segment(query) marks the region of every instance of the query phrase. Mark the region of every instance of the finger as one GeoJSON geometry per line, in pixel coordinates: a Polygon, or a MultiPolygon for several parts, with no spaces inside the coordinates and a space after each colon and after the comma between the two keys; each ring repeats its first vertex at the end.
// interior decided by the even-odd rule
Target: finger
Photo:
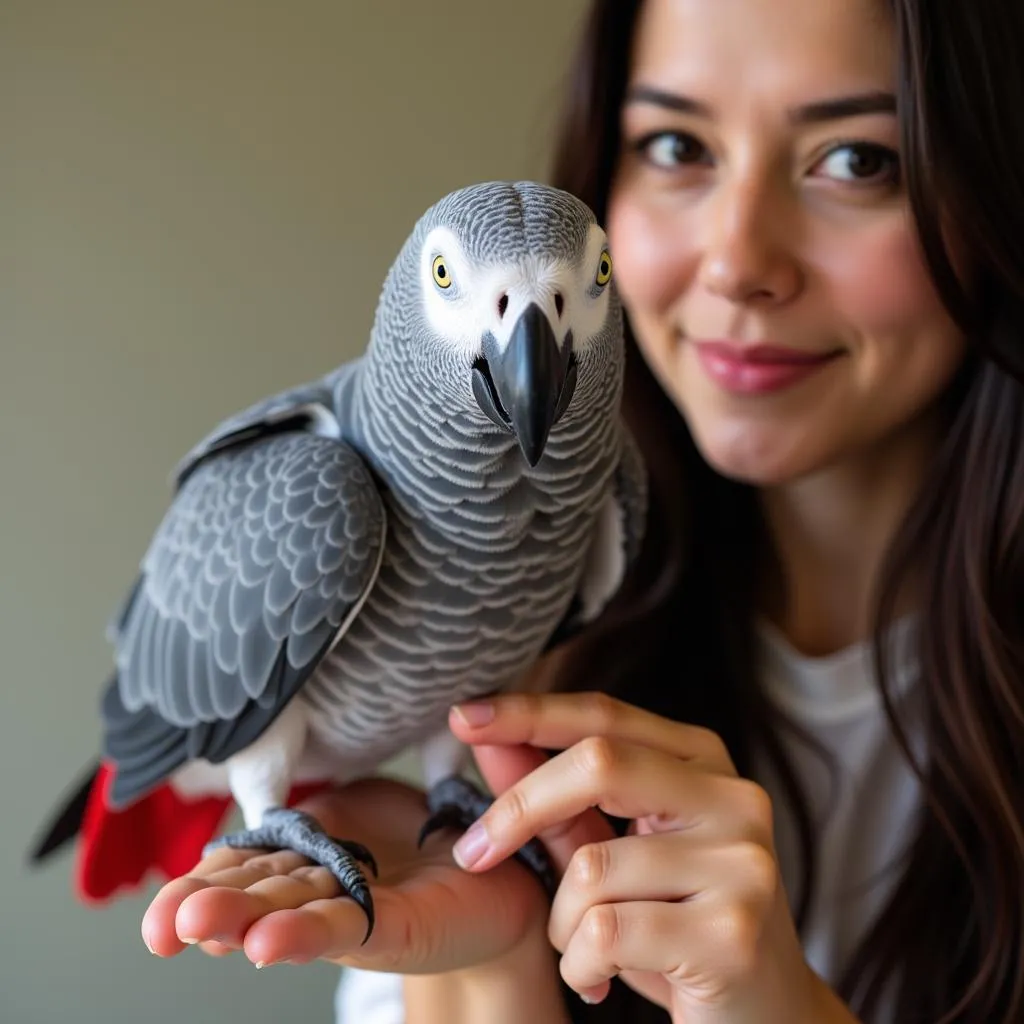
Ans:
{"type": "MultiPolygon", "coordinates": [[[[596,811],[588,807],[581,812],[538,831],[536,835],[548,852],[556,872],[562,874],[576,851],[582,846],[612,838],[615,834],[610,824],[596,811]]],[[[523,745],[509,747],[495,746],[474,747],[473,751],[477,764],[492,791],[500,795],[548,761],[548,757],[536,749],[523,745]]]]}
{"type": "MultiPolygon", "coordinates": [[[[143,939],[150,951],[161,956],[174,956],[187,946],[208,940],[214,941],[209,934],[193,934],[187,929],[179,933],[177,915],[182,903],[195,893],[214,887],[227,887],[243,889],[265,878],[308,863],[305,859],[289,851],[271,854],[223,847],[217,849],[199,862],[190,874],[168,882],[160,889],[145,912],[141,927],[143,939]]],[[[225,931],[219,933],[216,940],[240,949],[241,936],[225,931]]]]}
{"type": "Polygon", "coordinates": [[[141,931],[144,942],[153,954],[165,957],[176,955],[191,943],[183,941],[178,934],[176,924],[176,914],[182,902],[192,894],[206,888],[206,882],[198,877],[182,876],[163,885],[146,909],[141,925],[141,931]]]}
{"type": "Polygon", "coordinates": [[[535,748],[525,744],[515,745],[476,745],[471,748],[476,763],[491,792],[498,794],[506,790],[547,760],[547,755],[535,748]]]}
{"type": "Polygon", "coordinates": [[[238,948],[242,947],[247,933],[256,921],[279,910],[294,909],[317,900],[336,896],[340,891],[338,884],[331,874],[323,869],[308,866],[298,868],[290,875],[275,875],[257,880],[246,889],[210,885],[187,896],[181,903],[177,911],[175,924],[178,937],[183,940],[215,941],[238,948]]]}
{"type": "Polygon", "coordinates": [[[680,833],[665,833],[642,837],[625,837],[606,842],[588,844],[579,848],[568,865],[552,905],[548,929],[549,938],[556,949],[565,950],[586,913],[597,904],[630,901],[672,901],[688,898],[699,891],[698,877],[684,856],[686,844],[680,842],[680,833]]]}
{"type": "MultiPolygon", "coordinates": [[[[336,898],[317,900],[295,909],[276,911],[254,923],[245,936],[244,948],[247,956],[256,963],[270,964],[285,960],[300,962],[322,959],[387,971],[401,962],[403,972],[415,971],[419,962],[426,963],[431,952],[429,937],[437,935],[440,923],[410,915],[409,902],[396,897],[392,890],[384,887],[372,890],[376,910],[375,925],[370,937],[366,940],[366,918],[361,908],[350,898],[336,898]]],[[[449,909],[454,920],[466,915],[456,900],[449,909]]]]}
{"type": "Polygon", "coordinates": [[[659,831],[699,827],[704,833],[771,842],[771,801],[761,788],[748,780],[693,771],[684,761],[623,740],[598,737],[586,739],[548,760],[500,795],[453,848],[458,864],[478,870],[489,868],[524,844],[531,837],[550,830],[596,806],[608,814],[624,818],[645,818],[649,828],[659,831]]]}
{"type": "MultiPolygon", "coordinates": [[[[257,965],[273,964],[288,960],[294,962],[306,962],[321,958],[340,957],[345,953],[360,947],[366,932],[366,917],[361,908],[349,898],[335,898],[307,904],[298,908],[277,910],[255,921],[246,933],[243,946],[246,956],[257,965]]],[[[385,924],[378,905],[378,920],[370,941],[374,941],[385,924]]]]}
{"type": "Polygon", "coordinates": [[[600,904],[640,901],[680,902],[713,893],[717,899],[730,901],[758,913],[771,904],[780,885],[777,863],[771,852],[757,844],[746,842],[724,844],[695,837],[692,833],[675,832],[626,837],[582,847],[571,860],[552,905],[547,933],[555,949],[564,950],[590,910],[600,904]]]}
{"type": "Polygon", "coordinates": [[[265,855],[265,851],[252,849],[221,846],[213,850],[205,856],[187,873],[187,877],[205,879],[220,871],[236,867],[258,856],[265,855]]]}
{"type": "Polygon", "coordinates": [[[620,972],[619,979],[649,1001],[667,1009],[671,1004],[672,993],[670,984],[664,976],[653,972],[639,971],[626,970],[620,972]]]}
{"type": "Polygon", "coordinates": [[[623,971],[646,971],[671,975],[678,967],[680,932],[683,924],[679,904],[637,901],[628,903],[600,904],[589,911],[569,941],[559,965],[562,977],[569,986],[592,1001],[599,1001],[607,992],[610,981],[623,971]]]}
{"type": "Polygon", "coordinates": [[[230,955],[237,952],[238,946],[213,941],[199,943],[198,948],[206,954],[215,957],[222,957],[230,955]]]}
{"type": "Polygon", "coordinates": [[[243,862],[210,872],[203,877],[209,886],[244,889],[268,878],[287,876],[306,866],[311,866],[309,860],[301,855],[290,850],[283,850],[270,853],[250,854],[249,858],[243,862]]]}
{"type": "Polygon", "coordinates": [[[736,775],[736,769],[722,740],[712,731],[701,727],[672,721],[600,693],[573,693],[569,694],[513,694],[455,705],[449,714],[449,726],[459,739],[470,744],[527,744],[544,749],[565,749],[587,737],[598,736],[616,737],[654,748],[713,771],[736,775]]]}
{"type": "Polygon", "coordinates": [[[712,1000],[748,977],[764,954],[766,926],[769,918],[762,906],[737,894],[720,891],[684,902],[642,901],[599,904],[589,909],[572,935],[560,960],[560,971],[567,984],[578,992],[600,991],[610,979],[620,973],[627,982],[642,972],[662,975],[675,987],[700,989],[704,1000],[712,1000]]]}

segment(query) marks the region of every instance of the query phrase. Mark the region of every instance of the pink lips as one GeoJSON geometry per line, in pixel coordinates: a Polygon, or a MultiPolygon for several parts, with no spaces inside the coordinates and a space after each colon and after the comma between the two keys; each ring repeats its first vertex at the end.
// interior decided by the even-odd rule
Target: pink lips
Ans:
{"type": "Polygon", "coordinates": [[[755,395],[778,391],[791,386],[810,376],[835,358],[837,352],[811,353],[788,347],[771,345],[749,345],[728,341],[704,341],[695,343],[697,353],[702,365],[712,380],[728,391],[738,394],[755,395]]]}

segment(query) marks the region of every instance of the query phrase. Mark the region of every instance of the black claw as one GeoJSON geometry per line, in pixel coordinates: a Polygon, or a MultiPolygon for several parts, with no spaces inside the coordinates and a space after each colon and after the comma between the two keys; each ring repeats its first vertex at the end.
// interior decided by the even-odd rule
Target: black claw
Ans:
{"type": "Polygon", "coordinates": [[[378,875],[378,866],[370,850],[362,844],[329,836],[311,815],[288,808],[272,808],[265,813],[260,827],[223,836],[206,845],[206,851],[225,846],[236,848],[261,848],[273,850],[293,850],[329,870],[338,882],[344,895],[351,897],[362,909],[367,919],[367,928],[363,941],[364,945],[371,936],[375,923],[374,905],[371,893],[359,863],[365,863],[376,879],[378,875]]]}
{"type": "Polygon", "coordinates": [[[370,850],[365,846],[359,843],[353,841],[340,839],[332,836],[330,837],[332,841],[347,852],[354,858],[362,863],[366,864],[375,878],[379,877],[378,867],[374,857],[370,850]]]}
{"type": "MultiPolygon", "coordinates": [[[[436,784],[428,793],[428,807],[432,814],[420,830],[418,845],[422,846],[423,841],[432,833],[446,827],[465,830],[493,803],[493,799],[483,794],[471,783],[459,776],[452,776],[436,784]]],[[[547,851],[539,840],[531,839],[513,856],[537,877],[549,898],[553,900],[558,884],[558,878],[547,851]]]]}
{"type": "Polygon", "coordinates": [[[535,875],[543,887],[549,899],[554,899],[558,886],[558,878],[546,849],[539,840],[531,839],[515,853],[514,857],[535,875]]]}
{"type": "Polygon", "coordinates": [[[421,848],[428,837],[436,832],[448,827],[461,831],[468,827],[468,823],[465,819],[465,815],[457,808],[450,806],[442,808],[428,818],[420,830],[417,842],[417,848],[421,848]]]}
{"type": "Polygon", "coordinates": [[[368,888],[364,885],[355,885],[347,894],[358,904],[363,911],[367,919],[367,927],[361,945],[365,945],[371,936],[375,923],[375,912],[373,902],[368,888]]]}
{"type": "Polygon", "coordinates": [[[493,798],[484,794],[474,785],[464,778],[456,775],[445,778],[434,785],[427,794],[428,809],[435,814],[441,811],[452,811],[460,815],[461,828],[465,828],[474,820],[483,814],[493,802],[493,798]]]}

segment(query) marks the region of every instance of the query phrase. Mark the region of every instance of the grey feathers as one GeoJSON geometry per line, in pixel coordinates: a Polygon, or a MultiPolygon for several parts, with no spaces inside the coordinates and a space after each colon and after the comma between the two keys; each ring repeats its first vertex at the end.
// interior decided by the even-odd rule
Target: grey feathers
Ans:
{"type": "Polygon", "coordinates": [[[153,540],[142,566],[142,581],[123,623],[117,659],[122,701],[128,712],[148,706],[168,723],[181,727],[239,716],[249,702],[276,707],[287,696],[278,691],[283,677],[273,671],[282,657],[302,680],[373,582],[384,541],[386,513],[365,463],[348,445],[303,433],[274,434],[219,455],[216,461],[201,464],[184,483],[153,540]]]}
{"type": "Polygon", "coordinates": [[[438,202],[424,215],[410,241],[415,245],[436,225],[447,225],[460,237],[467,253],[477,264],[482,266],[537,252],[556,260],[571,260],[580,256],[590,225],[595,222],[592,212],[568,194],[533,182],[487,182],[452,193],[438,202]]]}
{"type": "Polygon", "coordinates": [[[646,469],[640,450],[630,430],[623,425],[621,432],[623,445],[621,458],[616,475],[616,492],[623,514],[624,554],[627,565],[632,565],[639,556],[645,532],[648,497],[648,483],[646,469]]]}
{"type": "Polygon", "coordinates": [[[330,377],[319,381],[311,382],[259,401],[223,421],[216,429],[194,446],[179,463],[175,471],[175,485],[180,486],[188,475],[203,460],[216,453],[255,437],[278,431],[304,429],[337,437],[337,424],[329,411],[332,404],[332,393],[330,377]]]}
{"type": "Polygon", "coordinates": [[[114,799],[128,801],[193,757],[222,763],[256,740],[292,700],[319,754],[327,752],[336,777],[372,767],[439,727],[452,701],[514,686],[562,625],[577,621],[582,586],[588,615],[607,598],[639,551],[646,512],[645,468],[619,414],[624,367],[621,309],[613,285],[596,274],[607,243],[590,210],[571,195],[533,183],[486,183],[446,196],[421,217],[386,276],[366,352],[322,378],[259,402],[220,423],[178,465],[174,499],[143,561],[140,577],[112,626],[117,672],[104,696],[105,751],[117,764],[114,799]],[[504,372],[532,374],[509,407],[523,415],[550,412],[540,457],[527,459],[515,431],[490,416],[479,400],[481,380],[508,384],[504,372]],[[431,278],[431,260],[449,259],[445,279],[431,278]],[[526,320],[543,329],[523,341],[526,320]],[[605,566],[594,576],[595,551],[605,566]]]}

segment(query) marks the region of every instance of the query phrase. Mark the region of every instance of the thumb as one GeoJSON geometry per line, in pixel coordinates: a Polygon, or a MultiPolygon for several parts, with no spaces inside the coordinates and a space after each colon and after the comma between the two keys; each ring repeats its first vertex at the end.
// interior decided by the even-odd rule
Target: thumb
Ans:
{"type": "MultiPolygon", "coordinates": [[[[572,856],[578,848],[589,843],[606,841],[616,836],[610,824],[595,808],[589,808],[580,814],[551,826],[536,836],[546,848],[559,876],[563,874],[572,856]]],[[[489,788],[496,795],[505,791],[547,760],[545,754],[532,745],[478,745],[472,747],[476,763],[489,788]]]]}

